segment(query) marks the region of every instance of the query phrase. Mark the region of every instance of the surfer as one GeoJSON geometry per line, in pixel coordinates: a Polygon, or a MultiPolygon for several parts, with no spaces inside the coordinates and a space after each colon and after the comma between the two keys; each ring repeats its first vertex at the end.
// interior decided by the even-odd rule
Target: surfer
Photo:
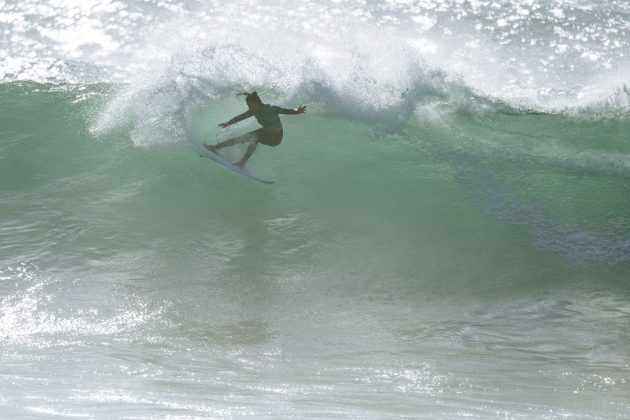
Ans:
{"type": "Polygon", "coordinates": [[[291,115],[302,114],[306,111],[306,106],[301,105],[296,109],[287,109],[263,103],[255,91],[250,93],[240,93],[236,96],[246,95],[246,103],[249,109],[245,112],[233,118],[226,122],[218,124],[219,127],[224,128],[250,117],[254,116],[262,128],[250,132],[242,136],[227,140],[214,145],[203,144],[207,149],[214,152],[222,148],[244,143],[251,143],[242,159],[233,165],[243,168],[256,149],[258,143],[274,147],[281,143],[283,136],[282,124],[278,115],[281,114],[291,115]]]}

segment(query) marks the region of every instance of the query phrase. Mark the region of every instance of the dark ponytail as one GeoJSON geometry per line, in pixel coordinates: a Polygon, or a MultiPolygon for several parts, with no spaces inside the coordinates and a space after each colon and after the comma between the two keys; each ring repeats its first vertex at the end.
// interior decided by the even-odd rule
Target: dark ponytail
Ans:
{"type": "Polygon", "coordinates": [[[247,96],[246,97],[246,102],[248,105],[252,103],[262,103],[262,102],[258,95],[256,91],[250,92],[252,93],[245,92],[237,94],[236,97],[243,95],[247,96]]]}

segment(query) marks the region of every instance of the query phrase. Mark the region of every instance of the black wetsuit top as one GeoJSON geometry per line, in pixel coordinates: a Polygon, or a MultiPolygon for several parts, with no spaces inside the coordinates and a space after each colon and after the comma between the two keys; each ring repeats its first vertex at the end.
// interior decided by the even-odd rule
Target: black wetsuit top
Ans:
{"type": "Polygon", "coordinates": [[[291,115],[299,113],[296,110],[283,108],[263,103],[261,109],[255,114],[249,110],[235,117],[228,121],[229,125],[236,123],[252,116],[254,116],[258,122],[262,127],[263,131],[274,132],[282,131],[282,125],[278,114],[285,114],[291,115]]]}

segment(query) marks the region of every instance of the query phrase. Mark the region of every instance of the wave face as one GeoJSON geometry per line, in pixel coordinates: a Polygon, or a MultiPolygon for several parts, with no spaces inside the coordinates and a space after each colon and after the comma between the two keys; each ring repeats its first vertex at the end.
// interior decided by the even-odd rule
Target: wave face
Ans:
{"type": "MultiPolygon", "coordinates": [[[[7,417],[117,417],[185,418],[297,417],[547,418],[622,419],[630,411],[627,326],[630,319],[630,94],[628,90],[630,8],[625,2],[549,1],[245,1],[222,4],[212,1],[24,2],[0,5],[1,50],[0,73],[0,279],[1,415],[7,417]],[[239,91],[256,89],[265,102],[287,107],[308,104],[308,114],[282,117],[286,137],[278,148],[260,146],[248,165],[275,185],[257,184],[195,154],[189,141],[219,141],[258,127],[251,120],[223,132],[216,125],[245,110],[239,91]]],[[[245,152],[242,145],[225,153],[235,161],[245,152]]]]}

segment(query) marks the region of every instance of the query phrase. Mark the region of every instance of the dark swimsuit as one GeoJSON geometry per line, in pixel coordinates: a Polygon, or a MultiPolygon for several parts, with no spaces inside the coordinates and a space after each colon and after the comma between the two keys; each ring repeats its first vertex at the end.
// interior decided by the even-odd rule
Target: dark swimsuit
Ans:
{"type": "Polygon", "coordinates": [[[256,137],[256,142],[264,144],[268,146],[276,146],[281,143],[283,136],[282,124],[278,115],[283,114],[293,115],[299,113],[295,110],[287,109],[263,103],[261,109],[255,114],[249,110],[235,117],[228,121],[229,125],[236,123],[252,116],[254,116],[262,128],[261,128],[250,133],[256,137]]]}

